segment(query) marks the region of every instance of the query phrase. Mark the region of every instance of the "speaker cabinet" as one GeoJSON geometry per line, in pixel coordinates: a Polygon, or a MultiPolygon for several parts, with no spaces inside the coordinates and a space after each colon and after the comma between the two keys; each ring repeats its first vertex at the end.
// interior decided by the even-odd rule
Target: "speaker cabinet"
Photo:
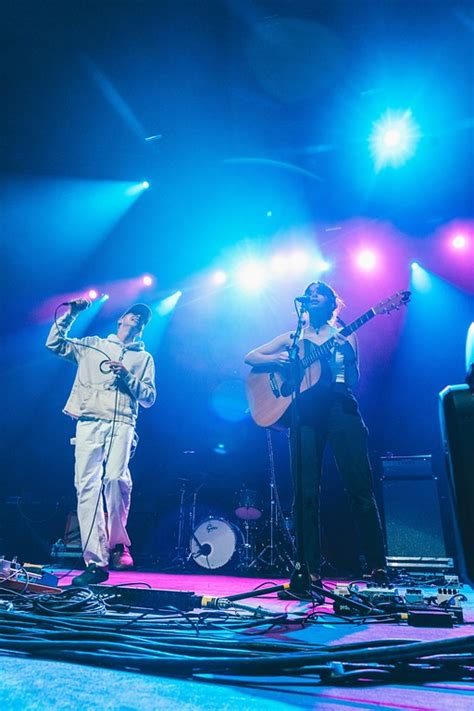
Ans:
{"type": "Polygon", "coordinates": [[[453,385],[446,388],[440,393],[439,408],[440,422],[454,511],[456,546],[462,570],[461,574],[473,584],[474,580],[474,390],[466,385],[453,385]]]}
{"type": "Polygon", "coordinates": [[[381,482],[388,565],[394,567],[435,569],[452,567],[452,560],[447,558],[442,522],[437,481],[432,472],[430,455],[406,457],[385,457],[381,459],[383,476],[381,482]]]}

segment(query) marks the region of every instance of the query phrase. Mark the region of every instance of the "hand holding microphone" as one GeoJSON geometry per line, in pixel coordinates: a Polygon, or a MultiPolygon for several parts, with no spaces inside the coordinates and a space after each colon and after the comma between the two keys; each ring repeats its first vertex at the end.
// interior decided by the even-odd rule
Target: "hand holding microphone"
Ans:
{"type": "Polygon", "coordinates": [[[90,307],[92,303],[89,299],[83,298],[78,298],[64,303],[64,305],[68,305],[70,308],[70,314],[75,315],[80,312],[85,310],[90,307]]]}
{"type": "Polygon", "coordinates": [[[128,374],[128,370],[121,361],[108,360],[103,362],[104,366],[109,369],[108,371],[102,370],[102,372],[112,372],[119,379],[124,379],[128,374]]]}

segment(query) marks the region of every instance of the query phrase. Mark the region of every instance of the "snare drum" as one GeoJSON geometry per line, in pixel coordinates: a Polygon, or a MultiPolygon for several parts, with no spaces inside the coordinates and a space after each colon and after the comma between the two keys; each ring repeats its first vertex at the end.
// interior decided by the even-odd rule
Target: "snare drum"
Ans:
{"type": "Polygon", "coordinates": [[[217,569],[227,564],[233,557],[237,549],[238,535],[240,532],[236,530],[234,526],[223,519],[210,517],[197,526],[191,535],[190,544],[191,558],[200,566],[207,569],[217,569]]]}

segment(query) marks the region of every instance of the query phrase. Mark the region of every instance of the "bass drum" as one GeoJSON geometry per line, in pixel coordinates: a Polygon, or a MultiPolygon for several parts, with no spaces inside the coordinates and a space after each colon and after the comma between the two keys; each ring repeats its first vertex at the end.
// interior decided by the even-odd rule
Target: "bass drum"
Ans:
{"type": "Polygon", "coordinates": [[[190,557],[200,566],[206,569],[217,569],[227,564],[232,558],[236,552],[238,547],[238,536],[241,533],[235,527],[224,519],[210,517],[198,525],[191,535],[190,544],[190,557]]]}

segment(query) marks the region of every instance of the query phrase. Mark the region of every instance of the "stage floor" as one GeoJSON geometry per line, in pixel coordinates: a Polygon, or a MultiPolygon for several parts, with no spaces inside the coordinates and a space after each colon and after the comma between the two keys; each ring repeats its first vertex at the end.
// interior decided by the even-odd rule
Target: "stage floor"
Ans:
{"type": "MultiPolygon", "coordinates": [[[[362,686],[317,686],[298,683],[298,679],[270,677],[254,686],[245,686],[236,678],[227,685],[149,675],[40,659],[2,656],[0,663],[3,669],[0,702],[1,708],[44,709],[54,707],[58,709],[156,709],[180,707],[182,711],[190,709],[281,709],[295,707],[340,710],[350,707],[358,709],[454,710],[474,708],[474,685],[470,683],[387,684],[362,686]]],[[[328,645],[390,639],[428,641],[474,635],[474,592],[464,585],[463,592],[469,600],[463,603],[465,624],[449,629],[411,627],[404,624],[352,624],[330,617],[332,605],[318,606],[317,611],[322,615],[316,624],[273,634],[275,638],[328,645]]],[[[288,582],[287,580],[250,578],[211,574],[167,574],[151,572],[112,572],[106,585],[149,586],[155,589],[186,591],[213,597],[223,597],[253,590],[264,584],[288,582]]],[[[273,594],[242,600],[246,605],[259,606],[271,611],[304,611],[312,609],[309,602],[280,600],[273,594]]],[[[61,577],[60,586],[67,585],[74,573],[64,576],[65,571],[54,571],[61,577]]],[[[332,586],[336,581],[325,580],[325,585],[332,586]]]]}

